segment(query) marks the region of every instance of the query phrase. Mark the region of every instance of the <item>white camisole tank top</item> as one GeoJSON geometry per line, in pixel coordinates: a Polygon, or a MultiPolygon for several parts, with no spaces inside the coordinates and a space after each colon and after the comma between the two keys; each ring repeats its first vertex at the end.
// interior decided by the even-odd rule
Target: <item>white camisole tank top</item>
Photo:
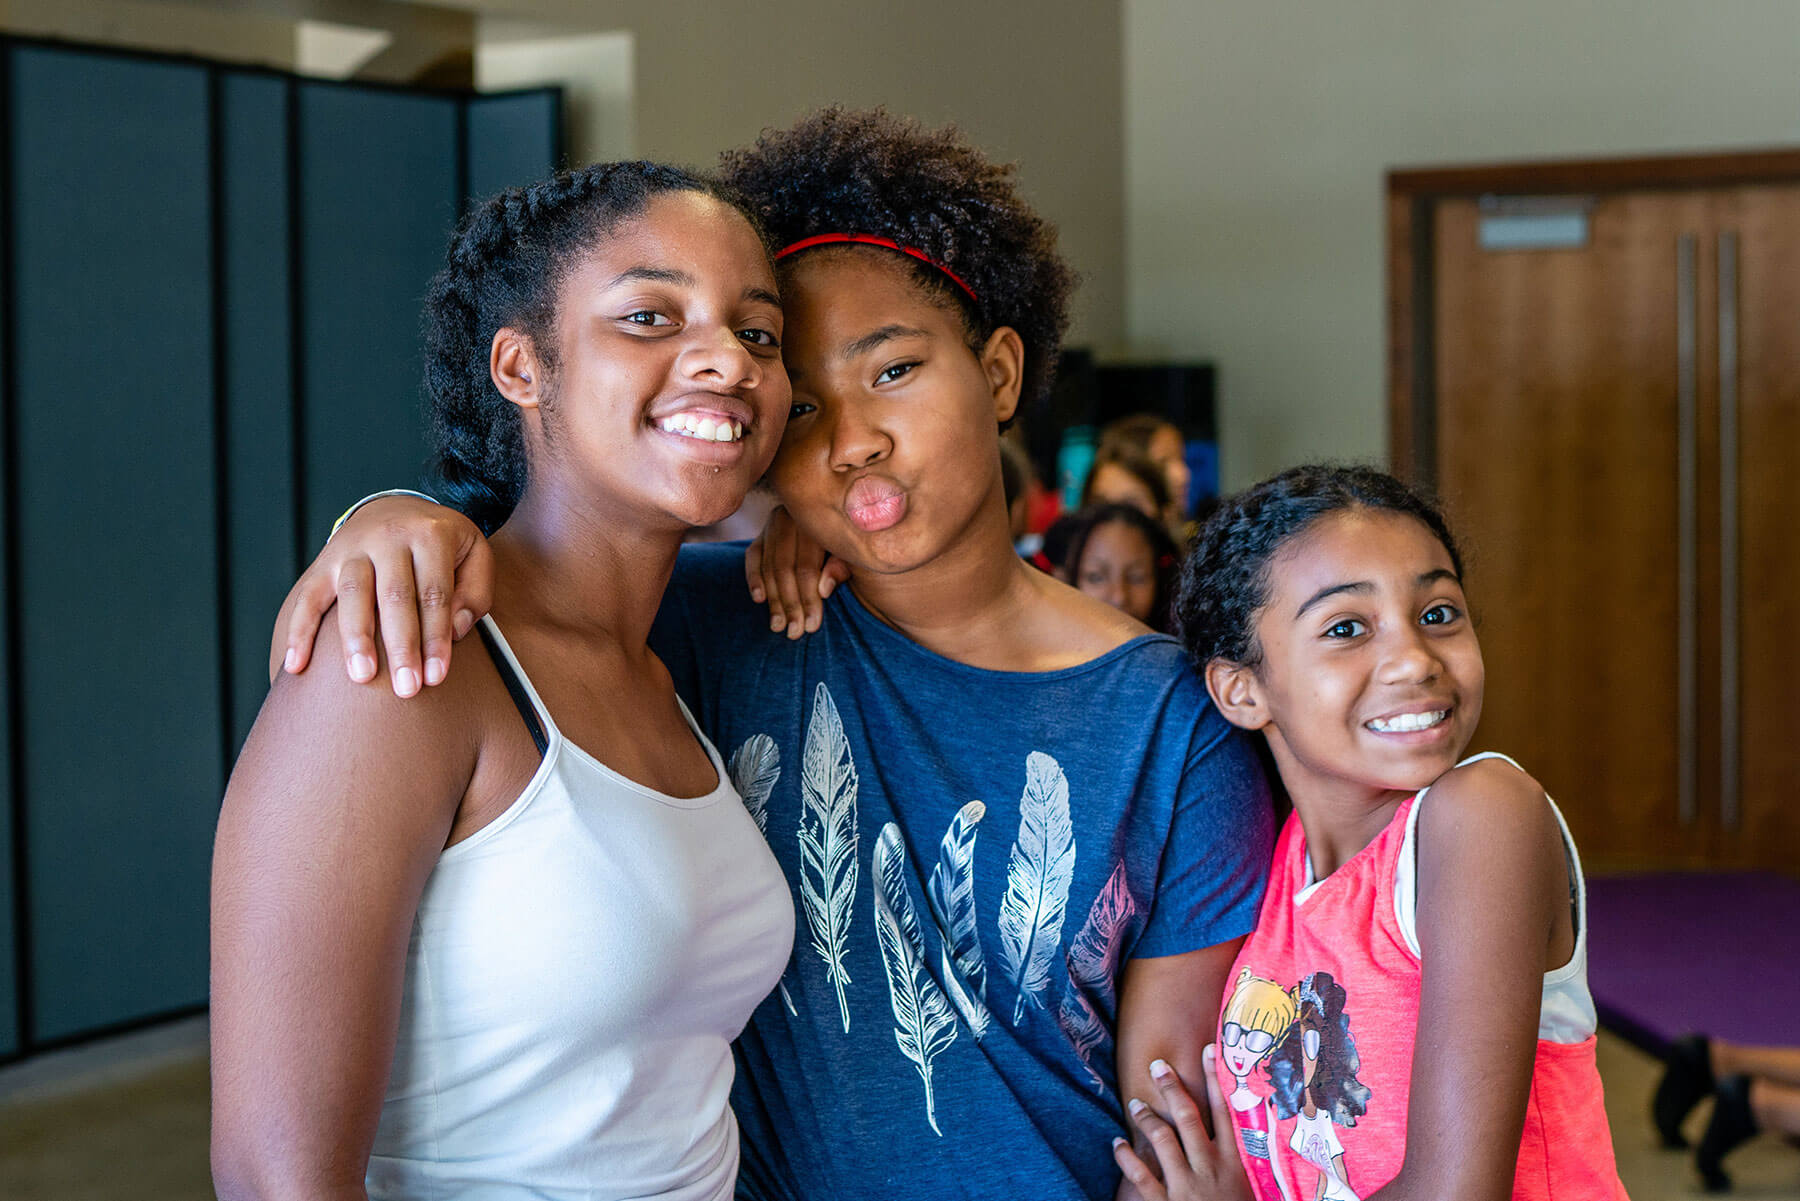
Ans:
{"type": "Polygon", "coordinates": [[[732,1197],[738,1161],[737,1126],[727,1102],[734,1072],[730,1043],[778,979],[790,956],[794,926],[791,897],[779,868],[710,743],[694,728],[718,776],[714,790],[691,800],[666,796],[626,779],[563,738],[496,627],[484,618],[499,667],[516,675],[515,697],[531,706],[543,733],[543,761],[516,801],[489,825],[443,852],[421,896],[408,950],[398,1044],[366,1180],[371,1199],[549,1198],[588,1201],[635,1198],[711,1201],[732,1197]]]}

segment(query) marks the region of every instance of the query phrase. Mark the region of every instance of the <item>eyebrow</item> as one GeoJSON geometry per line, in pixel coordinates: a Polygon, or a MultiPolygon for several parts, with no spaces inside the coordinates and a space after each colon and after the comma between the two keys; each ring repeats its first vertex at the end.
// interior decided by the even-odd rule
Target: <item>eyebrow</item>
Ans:
{"type": "MultiPolygon", "coordinates": [[[[1374,585],[1368,581],[1355,581],[1329,586],[1313,594],[1295,613],[1296,621],[1316,605],[1333,596],[1343,594],[1367,595],[1374,591],[1374,585]]],[[[1422,587],[1445,579],[1460,585],[1460,577],[1450,569],[1439,568],[1420,574],[1415,582],[1422,587]]]]}
{"type": "Polygon", "coordinates": [[[846,361],[857,357],[890,341],[906,337],[928,337],[928,330],[891,323],[874,330],[844,345],[840,351],[840,358],[846,361]]]}
{"type": "Polygon", "coordinates": [[[626,269],[606,284],[607,289],[629,282],[649,282],[664,283],[683,286],[692,286],[696,281],[691,274],[673,269],[641,265],[626,269]]]}
{"type": "MultiPolygon", "coordinates": [[[[697,281],[691,274],[673,269],[643,265],[626,269],[607,283],[607,289],[631,282],[645,282],[662,283],[686,287],[694,287],[697,281]]],[[[778,308],[782,305],[779,296],[769,289],[754,285],[745,289],[743,295],[745,299],[765,303],[778,308]]]]}

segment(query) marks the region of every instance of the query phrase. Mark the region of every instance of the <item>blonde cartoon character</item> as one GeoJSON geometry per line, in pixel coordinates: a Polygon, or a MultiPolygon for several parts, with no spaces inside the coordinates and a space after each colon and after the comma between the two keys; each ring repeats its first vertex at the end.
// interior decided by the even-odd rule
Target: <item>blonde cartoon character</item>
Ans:
{"type": "Polygon", "coordinates": [[[1271,1101],[1253,1092],[1249,1085],[1250,1074],[1290,1036],[1299,1012],[1295,996],[1274,981],[1257,976],[1248,967],[1240,972],[1230,999],[1222,1013],[1218,1046],[1218,1064],[1233,1077],[1235,1085],[1228,1098],[1239,1132],[1245,1170],[1252,1179],[1259,1197],[1270,1198],[1278,1195],[1285,1201],[1294,1200],[1281,1166],[1280,1157],[1271,1154],[1270,1140],[1274,1133],[1275,1121],[1271,1101]]]}

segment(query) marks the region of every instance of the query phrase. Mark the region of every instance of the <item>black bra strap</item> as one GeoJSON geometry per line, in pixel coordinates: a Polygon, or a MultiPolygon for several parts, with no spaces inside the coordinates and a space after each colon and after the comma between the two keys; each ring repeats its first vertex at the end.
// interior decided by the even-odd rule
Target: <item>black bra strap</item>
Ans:
{"type": "Polygon", "coordinates": [[[529,695],[507,657],[497,644],[487,625],[479,620],[475,625],[489,654],[518,710],[523,717],[540,756],[547,754],[548,747],[547,738],[539,717],[529,695]]]}

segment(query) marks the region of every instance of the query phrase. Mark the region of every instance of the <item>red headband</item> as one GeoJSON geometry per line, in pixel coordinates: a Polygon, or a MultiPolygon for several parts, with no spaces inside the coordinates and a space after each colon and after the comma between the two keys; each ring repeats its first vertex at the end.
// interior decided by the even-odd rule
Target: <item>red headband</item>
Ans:
{"type": "Polygon", "coordinates": [[[947,266],[913,247],[903,245],[889,238],[874,235],[843,233],[827,233],[806,238],[791,244],[775,253],[774,259],[779,260],[801,251],[825,244],[850,243],[880,246],[901,252],[932,267],[947,277],[963,291],[972,302],[979,303],[976,293],[966,282],[947,266]]]}

